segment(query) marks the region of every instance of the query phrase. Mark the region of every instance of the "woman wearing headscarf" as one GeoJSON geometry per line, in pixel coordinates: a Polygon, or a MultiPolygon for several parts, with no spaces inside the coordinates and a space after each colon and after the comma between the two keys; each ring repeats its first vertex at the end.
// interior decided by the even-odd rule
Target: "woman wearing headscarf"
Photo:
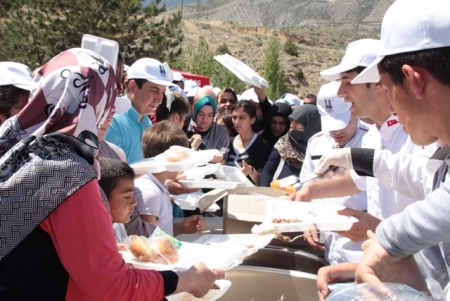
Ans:
{"type": "Polygon", "coordinates": [[[228,148],[229,144],[229,139],[227,131],[221,126],[214,122],[214,118],[217,110],[217,98],[215,94],[211,89],[205,88],[200,88],[196,94],[194,100],[192,107],[192,113],[191,128],[188,132],[188,137],[192,145],[193,144],[198,145],[197,150],[214,149],[220,149],[224,147],[228,148]]]}
{"type": "Polygon", "coordinates": [[[276,103],[272,105],[269,111],[268,116],[265,121],[265,129],[261,135],[268,143],[272,148],[281,136],[285,135],[289,131],[290,127],[290,120],[288,117],[292,112],[292,108],[284,103],[276,103]]]}
{"type": "MultiPolygon", "coordinates": [[[[8,119],[0,128],[0,214],[2,218],[0,230],[0,300],[161,300],[168,294],[186,289],[185,281],[198,281],[192,275],[193,271],[183,274],[166,271],[160,272],[129,269],[118,251],[109,213],[108,203],[97,182],[99,174],[98,151],[98,130],[113,108],[116,95],[114,71],[110,64],[97,54],[85,49],[71,49],[60,54],[42,67],[34,80],[29,102],[19,114],[8,119]]],[[[201,278],[211,285],[221,274],[209,270],[200,263],[201,278]]],[[[205,294],[204,283],[197,283],[195,295],[205,294]]]]}
{"type": "Polygon", "coordinates": [[[281,179],[293,175],[298,176],[300,173],[309,139],[315,134],[321,130],[321,124],[320,115],[316,106],[308,104],[297,107],[289,117],[291,122],[290,127],[290,131],[279,139],[275,145],[262,171],[261,175],[260,186],[269,187],[272,180],[281,179]]]}

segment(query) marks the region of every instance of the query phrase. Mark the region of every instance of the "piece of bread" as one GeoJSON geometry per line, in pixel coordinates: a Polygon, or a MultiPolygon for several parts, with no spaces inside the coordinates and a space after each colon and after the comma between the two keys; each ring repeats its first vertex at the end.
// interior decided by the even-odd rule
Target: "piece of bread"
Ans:
{"type": "Polygon", "coordinates": [[[161,237],[157,238],[147,239],[140,237],[135,237],[131,242],[129,247],[131,252],[138,260],[142,261],[169,265],[178,262],[179,257],[178,252],[176,248],[169,238],[165,237],[161,237]]]}
{"type": "Polygon", "coordinates": [[[187,152],[178,150],[177,151],[169,152],[166,156],[166,161],[169,162],[179,162],[189,157],[189,155],[187,152]]]}

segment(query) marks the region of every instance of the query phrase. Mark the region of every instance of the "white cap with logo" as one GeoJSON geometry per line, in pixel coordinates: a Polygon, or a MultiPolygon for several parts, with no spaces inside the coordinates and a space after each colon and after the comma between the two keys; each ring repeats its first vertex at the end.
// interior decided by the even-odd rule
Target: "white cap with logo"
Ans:
{"type": "Polygon", "coordinates": [[[144,79],[152,82],[159,85],[168,86],[173,86],[176,85],[172,83],[173,79],[173,74],[168,64],[166,63],[162,63],[156,59],[148,58],[141,58],[132,64],[129,68],[127,72],[128,79],[144,79]]]}
{"type": "Polygon", "coordinates": [[[380,39],[381,41],[381,47],[376,58],[366,69],[353,79],[352,83],[362,83],[379,82],[380,77],[377,66],[385,56],[416,51],[446,47],[450,47],[450,1],[446,0],[397,0],[390,6],[385,15],[382,22],[380,39]]]}
{"type": "Polygon", "coordinates": [[[353,69],[357,67],[366,67],[370,65],[376,58],[381,45],[380,40],[370,39],[362,39],[349,43],[340,64],[319,73],[324,78],[331,81],[334,80],[338,80],[340,77],[340,73],[348,71],[353,69]]]}
{"type": "Polygon", "coordinates": [[[321,87],[318,94],[317,99],[317,107],[320,114],[321,118],[322,131],[335,131],[343,129],[347,126],[350,120],[351,116],[351,110],[350,112],[351,104],[344,101],[344,98],[339,97],[337,94],[340,86],[340,82],[334,82],[334,81],[326,84],[321,87]]]}
{"type": "Polygon", "coordinates": [[[4,61],[6,62],[0,62],[0,86],[11,85],[24,90],[31,90],[33,78],[32,74],[29,68],[25,65],[20,63],[14,62],[10,62],[4,61]]]}

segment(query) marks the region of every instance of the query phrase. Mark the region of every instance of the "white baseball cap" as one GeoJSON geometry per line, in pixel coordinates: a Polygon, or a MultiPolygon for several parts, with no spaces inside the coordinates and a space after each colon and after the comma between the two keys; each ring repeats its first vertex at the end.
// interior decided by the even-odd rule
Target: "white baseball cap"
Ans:
{"type": "Polygon", "coordinates": [[[173,81],[182,81],[183,83],[185,82],[185,78],[183,76],[180,72],[176,72],[172,71],[173,75],[173,81]]]}
{"type": "Polygon", "coordinates": [[[446,47],[450,46],[450,1],[446,0],[396,0],[389,8],[383,18],[380,37],[381,45],[377,58],[362,72],[358,76],[353,79],[352,83],[362,83],[379,82],[380,77],[377,66],[385,56],[422,50],[446,47]]]}
{"type": "Polygon", "coordinates": [[[353,42],[349,43],[340,64],[338,65],[323,71],[319,73],[324,79],[332,81],[340,79],[340,73],[348,71],[353,69],[357,67],[366,67],[370,65],[377,57],[381,44],[380,40],[370,39],[361,39],[353,42]]]}
{"type": "Polygon", "coordinates": [[[188,93],[191,90],[195,88],[198,88],[199,86],[197,82],[193,80],[189,79],[187,79],[186,81],[185,79],[184,86],[184,92],[188,93]]]}
{"type": "Polygon", "coordinates": [[[132,64],[129,68],[127,72],[128,79],[144,79],[152,82],[156,84],[167,86],[173,86],[176,85],[172,83],[173,79],[173,74],[168,64],[166,63],[162,63],[156,59],[148,58],[141,58],[132,64]]]}
{"type": "Polygon", "coordinates": [[[32,80],[33,82],[33,77],[31,72],[27,65],[15,62],[4,61],[6,62],[0,62],[0,86],[11,85],[24,90],[31,90],[32,80]]]}
{"type": "Polygon", "coordinates": [[[195,97],[195,96],[197,92],[200,88],[201,87],[196,86],[198,87],[195,87],[191,89],[186,93],[187,97],[195,97]]]}
{"type": "MultiPolygon", "coordinates": [[[[178,86],[178,85],[174,85],[176,86],[168,87],[166,90],[166,94],[167,92],[167,90],[174,92],[179,93],[186,102],[188,102],[188,97],[181,87],[178,86]]],[[[167,96],[167,94],[165,95],[167,96]]]]}
{"type": "Polygon", "coordinates": [[[284,103],[290,106],[298,106],[303,104],[302,100],[296,96],[290,93],[286,93],[282,95],[281,98],[276,101],[276,103],[284,103]]]}
{"type": "Polygon", "coordinates": [[[251,88],[246,90],[240,95],[240,99],[238,96],[238,100],[245,100],[252,101],[256,103],[259,103],[259,100],[257,95],[255,91],[254,92],[254,88],[251,88]]]}
{"type": "Polygon", "coordinates": [[[339,97],[337,94],[340,86],[339,82],[332,81],[322,86],[319,91],[317,98],[317,107],[320,114],[321,118],[322,131],[335,131],[340,130],[346,127],[350,121],[351,113],[350,109],[351,107],[351,103],[345,102],[343,98],[339,97]]]}
{"type": "Polygon", "coordinates": [[[125,96],[117,96],[116,99],[114,107],[114,110],[115,114],[121,114],[127,112],[131,106],[131,101],[125,96]]]}

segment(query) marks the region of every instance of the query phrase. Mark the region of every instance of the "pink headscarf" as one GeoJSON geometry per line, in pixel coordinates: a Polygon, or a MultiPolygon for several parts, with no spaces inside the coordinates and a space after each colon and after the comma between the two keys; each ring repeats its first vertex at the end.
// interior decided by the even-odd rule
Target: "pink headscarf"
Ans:
{"type": "Polygon", "coordinates": [[[34,79],[29,102],[19,114],[8,119],[0,128],[0,155],[4,156],[9,149],[21,140],[29,136],[39,137],[51,133],[61,133],[70,143],[74,145],[86,160],[94,166],[95,171],[99,176],[99,165],[97,160],[99,147],[97,128],[103,123],[115,101],[116,95],[114,70],[106,60],[96,53],[85,49],[75,48],[63,52],[44,65],[34,79]]]}

